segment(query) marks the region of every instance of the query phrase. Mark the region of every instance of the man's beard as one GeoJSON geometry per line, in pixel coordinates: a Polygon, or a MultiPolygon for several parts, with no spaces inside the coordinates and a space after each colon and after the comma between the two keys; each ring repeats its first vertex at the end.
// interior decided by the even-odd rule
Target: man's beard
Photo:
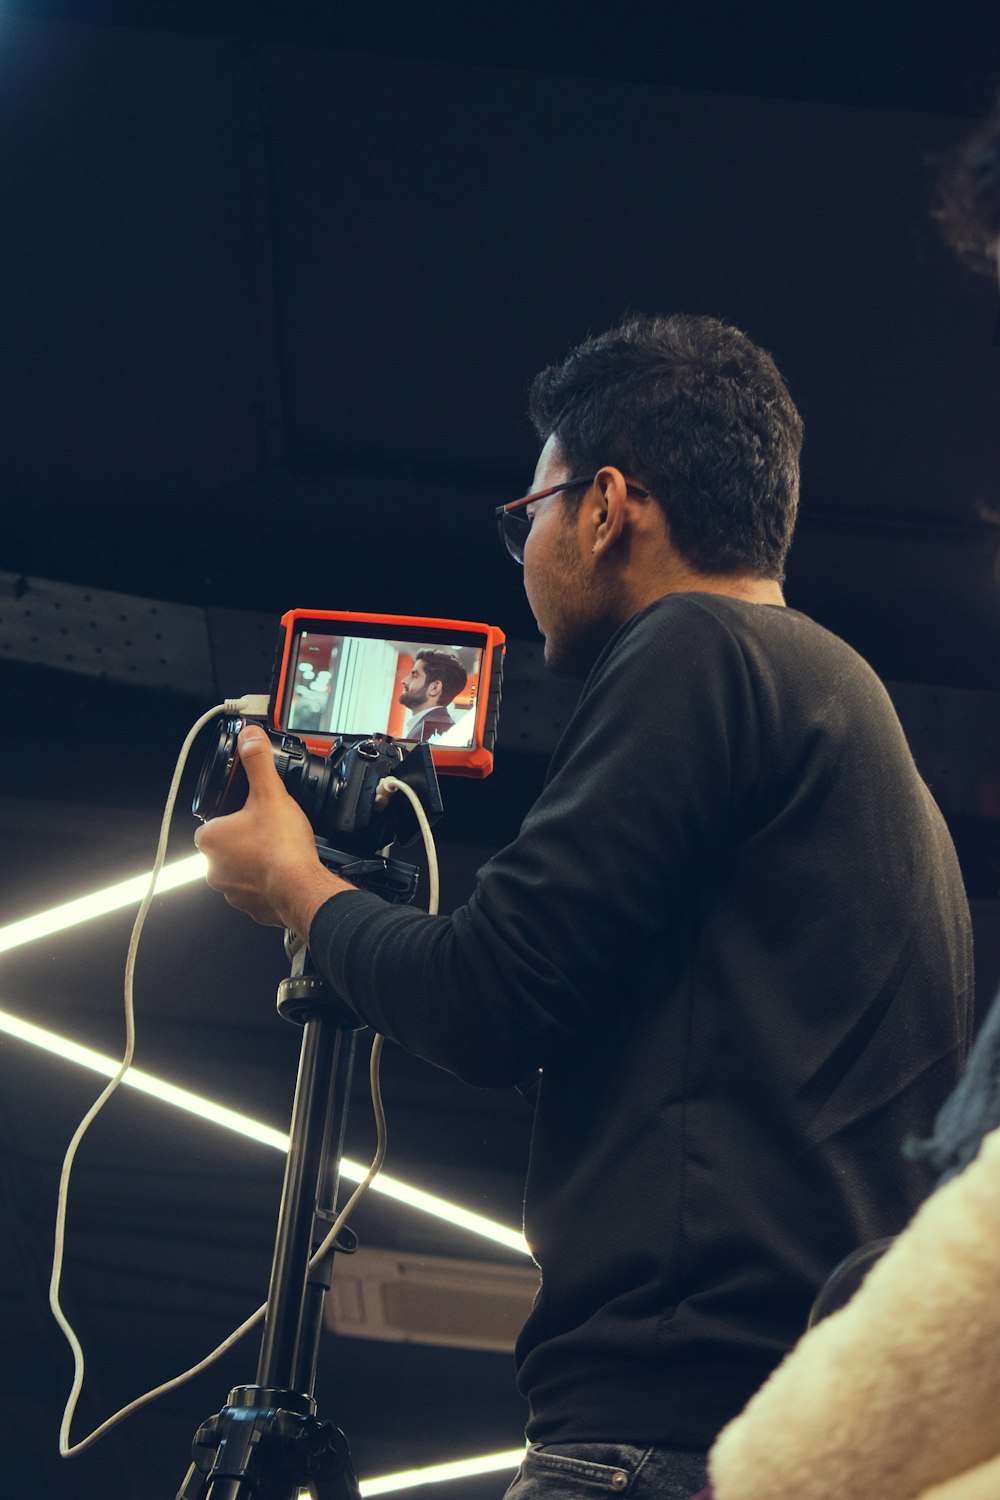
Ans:
{"type": "Polygon", "coordinates": [[[544,658],[547,667],[555,676],[577,680],[585,679],[608,641],[627,617],[627,605],[621,584],[614,576],[601,575],[582,566],[573,532],[573,517],[561,515],[562,527],[557,533],[541,579],[541,613],[549,618],[550,628],[544,635],[544,658]]]}
{"type": "Polygon", "coordinates": [[[546,637],[544,647],[544,661],[549,672],[556,677],[580,681],[585,679],[610,638],[618,628],[620,621],[599,619],[580,624],[570,637],[564,634],[556,643],[546,637]]]}
{"type": "Polygon", "coordinates": [[[586,590],[581,579],[580,600],[586,600],[588,613],[562,621],[553,638],[545,637],[544,658],[547,669],[557,677],[581,681],[585,679],[608,642],[628,617],[627,605],[619,587],[611,579],[599,587],[592,578],[586,590]]]}
{"type": "Polygon", "coordinates": [[[401,705],[413,711],[426,706],[427,701],[425,697],[415,695],[411,690],[404,690],[399,696],[398,700],[401,705]]]}

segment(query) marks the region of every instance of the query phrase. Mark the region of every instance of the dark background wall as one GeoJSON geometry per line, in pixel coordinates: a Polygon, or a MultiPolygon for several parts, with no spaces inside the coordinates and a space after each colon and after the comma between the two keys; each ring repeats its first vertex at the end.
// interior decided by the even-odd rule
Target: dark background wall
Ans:
{"type": "MultiPolygon", "coordinates": [[[[447,787],[443,840],[447,901],[463,900],[480,859],[515,832],[571,701],[541,678],[533,625],[515,573],[495,545],[492,506],[525,490],[536,453],[522,410],[531,374],[627,309],[704,311],[733,321],[774,352],[807,419],[802,524],[789,573],[788,600],[849,639],[889,681],[920,762],[954,828],[975,909],[984,1000],[997,974],[1000,606],[988,509],[1000,503],[1000,360],[995,289],[956,268],[929,219],[934,162],[989,104],[1000,67],[995,5],[806,8],[547,5],[415,8],[307,3],[132,4],[8,4],[0,20],[0,306],[3,324],[0,662],[4,717],[0,837],[5,922],[147,867],[172,759],[189,723],[222,695],[264,688],[274,620],[296,604],[490,620],[515,642],[495,777],[447,787]]],[[[93,1361],[83,1425],[192,1361],[258,1302],[266,1277],[280,1161],[133,1098],[115,1101],[82,1153],[70,1227],[66,1296],[93,1361]]],[[[70,1361],[44,1306],[56,1170],[69,1133],[96,1091],[93,1078],[7,1039],[0,1042],[5,1356],[0,1421],[6,1471],[56,1497],[174,1492],[193,1428],[256,1363],[253,1343],[70,1466],[52,1456],[70,1361]]],[[[138,973],[141,1064],[284,1126],[297,1039],[272,1016],[281,945],[196,888],[158,902],[138,973]]],[[[330,1339],[320,1370],[324,1411],[348,1429],[362,1474],[517,1445],[522,1415],[506,1355],[330,1339]]],[[[516,1225],[530,1117],[517,1098],[469,1089],[395,1053],[387,1061],[393,1170],[516,1225]]],[[[130,918],[125,913],[1,957],[0,1006],[110,1052],[120,1049],[119,981],[130,918]]],[[[357,1226],[371,1243],[405,1251],[493,1257],[494,1251],[383,1203],[362,1209],[357,1226]]],[[[371,1133],[359,1084],[348,1145],[363,1156],[371,1133]]],[[[503,1489],[487,1481],[450,1487],[470,1500],[503,1489]]],[[[173,847],[186,853],[191,824],[182,810],[173,847]]]]}

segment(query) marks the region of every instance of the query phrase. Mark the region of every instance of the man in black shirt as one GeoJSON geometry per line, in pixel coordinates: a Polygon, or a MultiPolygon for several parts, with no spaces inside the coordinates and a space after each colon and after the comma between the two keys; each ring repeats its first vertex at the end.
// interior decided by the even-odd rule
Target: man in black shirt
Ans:
{"type": "Polygon", "coordinates": [[[318,969],[364,1020],[405,1047],[477,1084],[511,1084],[542,1068],[525,1202],[525,1230],[543,1275],[538,1299],[517,1346],[519,1384],[530,1400],[530,1451],[511,1495],[523,1500],[625,1489],[637,1500],[688,1495],[703,1482],[705,1448],[801,1332],[813,1294],[836,1261],[859,1244],[897,1231],[928,1187],[921,1170],[898,1154],[905,1136],[924,1130],[962,1066],[971,997],[970,925],[954,851],[880,683],[848,646],[784,605],[780,582],[796,513],[801,422],[773,361],[737,331],[706,318],[635,319],[584,344],[534,382],[531,415],[544,442],[531,494],[499,512],[506,546],[524,566],[525,587],[553,669],[585,677],[580,702],[517,840],[484,866],[470,901],[448,918],[391,908],[320,867],[305,818],[282,790],[264,737],[246,730],[240,744],[252,791],[245,809],[200,831],[212,883],[255,918],[306,933],[318,969]]]}

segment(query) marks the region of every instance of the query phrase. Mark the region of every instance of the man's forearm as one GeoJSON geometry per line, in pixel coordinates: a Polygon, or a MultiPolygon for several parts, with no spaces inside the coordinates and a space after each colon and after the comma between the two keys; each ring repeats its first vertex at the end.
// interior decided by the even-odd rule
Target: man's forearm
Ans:
{"type": "Polygon", "coordinates": [[[274,895],[273,903],[285,926],[307,940],[314,916],[321,906],[334,895],[357,888],[321,866],[311,870],[304,870],[300,876],[286,882],[285,889],[274,895]]]}

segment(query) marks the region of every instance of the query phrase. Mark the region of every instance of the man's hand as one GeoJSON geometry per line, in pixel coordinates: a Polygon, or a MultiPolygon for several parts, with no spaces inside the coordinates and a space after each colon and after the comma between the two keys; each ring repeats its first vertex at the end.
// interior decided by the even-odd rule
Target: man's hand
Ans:
{"type": "Polygon", "coordinates": [[[249,783],[249,797],[240,811],[210,821],[195,833],[196,846],[209,860],[208,885],[224,894],[227,902],[263,924],[290,928],[306,939],[315,912],[333,893],[354,888],[324,868],[317,855],[312,829],[304,813],[286,791],[275,768],[270,742],[260,729],[249,725],[239,736],[238,749],[249,783]]]}

